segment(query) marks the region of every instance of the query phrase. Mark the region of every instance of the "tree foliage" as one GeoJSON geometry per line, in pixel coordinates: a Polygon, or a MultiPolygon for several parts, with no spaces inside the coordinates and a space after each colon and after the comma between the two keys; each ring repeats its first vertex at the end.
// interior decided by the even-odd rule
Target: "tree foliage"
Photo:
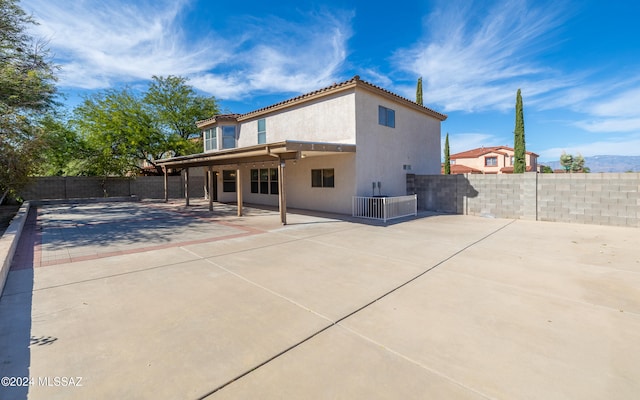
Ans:
{"type": "Polygon", "coordinates": [[[219,112],[216,100],[212,97],[199,96],[193,87],[189,86],[186,78],[175,76],[161,77],[153,76],[153,80],[143,100],[146,107],[163,135],[169,139],[174,156],[197,153],[202,151],[202,139],[201,132],[195,122],[209,117],[219,112]]]}
{"type": "Polygon", "coordinates": [[[120,90],[107,90],[86,98],[82,104],[75,109],[72,125],[84,142],[84,156],[87,160],[85,173],[91,175],[123,175],[148,173],[148,167],[155,168],[155,173],[162,173],[156,162],[163,158],[202,152],[201,134],[195,123],[218,112],[216,98],[199,96],[192,87],[188,85],[185,78],[172,76],[166,77],[155,77],[145,93],[140,93],[128,88],[120,90]]]}
{"type": "Polygon", "coordinates": [[[563,151],[562,155],[560,157],[560,163],[566,172],[573,173],[586,173],[591,172],[589,168],[584,166],[585,162],[584,157],[579,153],[575,156],[574,156],[563,151]]]}
{"type": "Polygon", "coordinates": [[[416,92],[416,103],[420,105],[423,105],[423,92],[422,81],[422,77],[420,77],[419,79],[418,77],[416,92]]]}
{"type": "Polygon", "coordinates": [[[447,132],[446,136],[444,150],[444,155],[445,159],[444,164],[444,174],[447,175],[451,174],[450,158],[449,139],[449,135],[447,132]]]}
{"type": "Polygon", "coordinates": [[[17,4],[17,0],[0,0],[0,198],[9,192],[14,192],[26,183],[28,177],[35,169],[38,164],[40,149],[44,142],[42,131],[35,120],[53,106],[56,93],[55,80],[55,67],[48,59],[48,52],[43,42],[35,40],[26,33],[27,26],[36,23],[17,4]]]}
{"type": "Polygon", "coordinates": [[[549,166],[543,165],[541,171],[543,173],[554,173],[553,169],[549,166]]]}
{"type": "Polygon", "coordinates": [[[524,128],[523,107],[521,94],[521,90],[518,88],[516,100],[515,118],[514,141],[514,173],[524,173],[526,170],[526,156],[525,135],[524,128]]]}

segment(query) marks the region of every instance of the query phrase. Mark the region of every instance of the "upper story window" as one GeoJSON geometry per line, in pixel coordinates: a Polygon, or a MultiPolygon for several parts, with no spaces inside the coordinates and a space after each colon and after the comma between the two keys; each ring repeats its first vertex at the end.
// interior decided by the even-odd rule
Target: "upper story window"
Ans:
{"type": "Polygon", "coordinates": [[[215,127],[208,129],[207,128],[204,132],[204,150],[207,151],[212,150],[216,150],[217,148],[217,129],[218,128],[215,127]]]}
{"type": "Polygon", "coordinates": [[[485,166],[493,167],[498,165],[497,162],[497,157],[495,156],[491,157],[485,157],[485,166]]]}
{"type": "Polygon", "coordinates": [[[236,126],[222,126],[222,148],[227,149],[236,148],[236,126]]]}
{"type": "Polygon", "coordinates": [[[258,144],[262,144],[266,143],[266,119],[262,119],[258,120],[258,144]]]}
{"type": "Polygon", "coordinates": [[[393,128],[395,128],[395,111],[391,109],[381,106],[379,106],[379,124],[393,128]]]}

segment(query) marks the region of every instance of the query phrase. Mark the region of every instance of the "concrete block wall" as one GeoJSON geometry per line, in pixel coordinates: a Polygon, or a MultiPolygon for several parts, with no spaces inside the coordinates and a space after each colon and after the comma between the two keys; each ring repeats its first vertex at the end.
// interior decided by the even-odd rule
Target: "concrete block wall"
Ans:
{"type": "Polygon", "coordinates": [[[604,174],[540,174],[538,181],[538,210],[539,220],[586,223],[593,224],[640,227],[640,173],[608,173],[604,174]]]}
{"type": "Polygon", "coordinates": [[[425,210],[494,217],[623,226],[640,227],[640,173],[574,174],[546,174],[526,173],[513,175],[502,174],[498,175],[411,175],[407,175],[407,194],[418,194],[418,208],[425,210]]]}
{"type": "MultiPolygon", "coordinates": [[[[118,197],[127,197],[135,195],[142,199],[164,199],[164,176],[144,176],[132,178],[109,177],[105,180],[101,177],[37,177],[20,193],[22,198],[26,200],[63,199],[118,197]]],[[[184,198],[184,176],[168,176],[169,198],[184,198]]],[[[191,197],[204,197],[203,177],[190,177],[189,193],[191,197]]]]}

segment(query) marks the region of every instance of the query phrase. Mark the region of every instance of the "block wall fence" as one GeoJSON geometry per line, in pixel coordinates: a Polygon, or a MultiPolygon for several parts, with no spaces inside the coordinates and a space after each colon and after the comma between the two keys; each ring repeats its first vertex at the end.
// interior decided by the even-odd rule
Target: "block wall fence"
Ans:
{"type": "Polygon", "coordinates": [[[478,174],[450,175],[421,175],[407,174],[407,194],[417,194],[418,208],[422,210],[492,217],[619,226],[640,227],[640,173],[543,174],[526,173],[516,174],[482,175],[478,174]]]}
{"type": "MultiPolygon", "coordinates": [[[[132,178],[120,177],[109,177],[105,179],[101,177],[59,177],[37,177],[19,193],[24,200],[95,198],[112,197],[123,197],[136,196],[142,199],[164,199],[164,176],[145,176],[132,178]]],[[[184,198],[184,177],[180,176],[168,176],[168,186],[169,198],[184,198]]],[[[189,195],[194,198],[204,196],[204,178],[200,176],[190,176],[189,181],[189,195]]]]}

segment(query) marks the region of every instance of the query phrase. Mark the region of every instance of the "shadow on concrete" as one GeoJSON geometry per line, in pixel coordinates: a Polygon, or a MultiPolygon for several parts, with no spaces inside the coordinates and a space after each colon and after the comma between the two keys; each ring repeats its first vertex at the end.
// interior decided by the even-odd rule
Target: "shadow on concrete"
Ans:
{"type": "Polygon", "coordinates": [[[36,225],[37,213],[35,208],[30,208],[18,244],[14,261],[19,254],[20,268],[11,267],[0,301],[0,377],[6,380],[0,385],[0,399],[27,399],[30,383],[36,381],[38,377],[30,377],[29,371],[30,365],[30,346],[44,343],[42,338],[38,338],[34,344],[31,329],[32,304],[34,277],[34,251],[37,238],[36,231],[36,225]]]}
{"type": "Polygon", "coordinates": [[[42,246],[48,248],[61,249],[71,245],[75,247],[94,246],[107,248],[116,245],[135,245],[139,244],[150,245],[156,245],[170,242],[173,234],[187,230],[196,230],[202,227],[211,227],[211,220],[216,214],[193,213],[187,209],[183,210],[166,207],[155,207],[149,204],[129,203],[107,203],[105,204],[80,204],[53,206],[39,206],[39,223],[42,230],[42,246]]]}

